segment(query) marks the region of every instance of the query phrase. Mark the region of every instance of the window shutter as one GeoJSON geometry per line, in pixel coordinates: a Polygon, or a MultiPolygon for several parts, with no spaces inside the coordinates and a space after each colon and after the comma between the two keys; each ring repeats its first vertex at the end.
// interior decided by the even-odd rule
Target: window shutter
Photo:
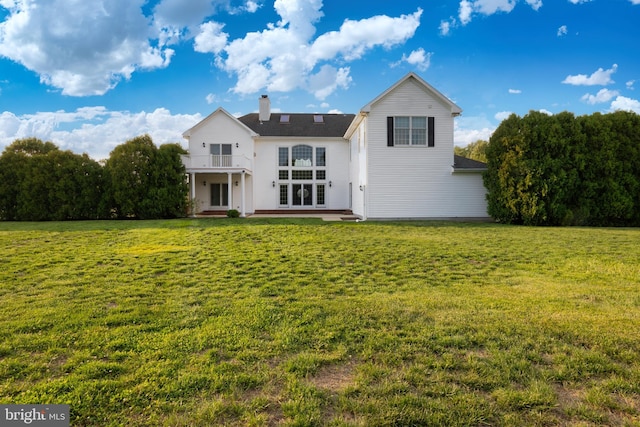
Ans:
{"type": "Polygon", "coordinates": [[[434,124],[435,120],[434,117],[428,117],[428,147],[434,147],[435,145],[435,138],[434,136],[435,132],[435,128],[434,124]]]}
{"type": "Polygon", "coordinates": [[[387,146],[389,147],[393,147],[394,145],[394,118],[392,117],[387,117],[387,146]]]}

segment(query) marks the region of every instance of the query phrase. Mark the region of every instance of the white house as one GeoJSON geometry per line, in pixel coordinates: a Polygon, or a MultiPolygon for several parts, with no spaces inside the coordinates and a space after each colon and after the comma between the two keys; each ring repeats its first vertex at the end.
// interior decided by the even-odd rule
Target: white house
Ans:
{"type": "Polygon", "coordinates": [[[351,211],[362,219],[455,218],[488,218],[482,175],[485,164],[453,155],[453,138],[454,118],[462,112],[460,108],[414,73],[410,73],[364,106],[358,114],[317,114],[271,113],[269,99],[265,94],[260,98],[258,112],[237,118],[220,108],[183,134],[189,142],[189,154],[182,158],[190,178],[191,194],[197,212],[237,209],[242,216],[263,212],[301,212],[351,211]]]}

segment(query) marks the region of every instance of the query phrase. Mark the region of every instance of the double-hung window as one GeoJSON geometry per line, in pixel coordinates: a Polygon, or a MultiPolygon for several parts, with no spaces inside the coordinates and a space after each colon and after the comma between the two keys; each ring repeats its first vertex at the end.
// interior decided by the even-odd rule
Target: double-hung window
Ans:
{"type": "Polygon", "coordinates": [[[435,147],[434,134],[434,118],[423,116],[396,116],[387,118],[387,146],[424,146],[435,147]]]}

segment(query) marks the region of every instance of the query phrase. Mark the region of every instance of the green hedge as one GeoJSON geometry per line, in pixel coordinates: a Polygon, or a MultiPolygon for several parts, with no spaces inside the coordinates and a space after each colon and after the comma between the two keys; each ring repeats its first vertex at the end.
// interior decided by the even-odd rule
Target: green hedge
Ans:
{"type": "Polygon", "coordinates": [[[486,151],[488,170],[483,178],[487,189],[488,213],[500,222],[533,225],[640,226],[640,116],[630,112],[619,112],[576,117],[568,112],[551,115],[533,111],[523,117],[513,114],[503,122],[493,134],[486,151]]]}

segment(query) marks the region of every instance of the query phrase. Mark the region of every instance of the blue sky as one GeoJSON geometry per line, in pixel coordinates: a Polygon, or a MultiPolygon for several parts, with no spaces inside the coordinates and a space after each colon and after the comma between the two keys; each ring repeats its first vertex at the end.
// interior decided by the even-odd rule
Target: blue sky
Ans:
{"type": "Polygon", "coordinates": [[[622,109],[640,113],[640,0],[501,0],[401,1],[373,0],[364,3],[324,0],[0,0],[0,150],[18,138],[33,136],[56,143],[59,147],[105,159],[116,145],[148,132],[156,143],[183,142],[181,133],[220,106],[235,115],[256,111],[260,94],[269,94],[273,110],[292,112],[355,112],[410,71],[414,71],[464,109],[456,123],[455,144],[463,146],[478,139],[487,139],[507,114],[538,110],[551,113],[570,111],[578,115],[622,109]]]}

